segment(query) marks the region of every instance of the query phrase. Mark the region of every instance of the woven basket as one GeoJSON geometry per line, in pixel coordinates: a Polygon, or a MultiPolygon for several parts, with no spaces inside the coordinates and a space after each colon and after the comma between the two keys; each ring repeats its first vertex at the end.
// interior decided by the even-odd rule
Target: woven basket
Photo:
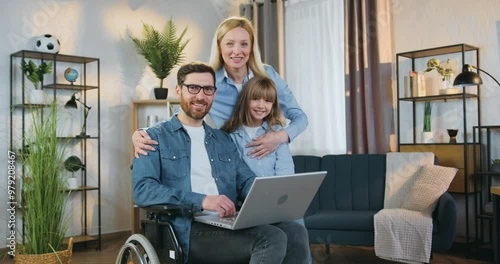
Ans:
{"type": "Polygon", "coordinates": [[[73,243],[73,239],[72,236],[69,240],[68,247],[66,250],[58,251],[54,253],[36,254],[16,254],[14,258],[14,263],[19,264],[39,264],[37,263],[44,264],[70,264],[71,262],[72,251],[73,243]]]}

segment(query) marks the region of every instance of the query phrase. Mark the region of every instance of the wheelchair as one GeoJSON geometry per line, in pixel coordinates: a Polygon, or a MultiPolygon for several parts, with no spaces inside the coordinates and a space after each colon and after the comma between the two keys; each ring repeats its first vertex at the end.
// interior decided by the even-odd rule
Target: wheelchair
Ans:
{"type": "Polygon", "coordinates": [[[115,264],[184,264],[184,258],[182,249],[178,242],[173,229],[169,222],[160,222],[161,216],[169,216],[181,214],[183,213],[182,207],[175,205],[164,204],[160,205],[156,205],[140,208],[146,210],[147,216],[147,220],[141,220],[141,227],[143,234],[133,234],[126,240],[125,244],[121,247],[116,260],[115,264]]]}

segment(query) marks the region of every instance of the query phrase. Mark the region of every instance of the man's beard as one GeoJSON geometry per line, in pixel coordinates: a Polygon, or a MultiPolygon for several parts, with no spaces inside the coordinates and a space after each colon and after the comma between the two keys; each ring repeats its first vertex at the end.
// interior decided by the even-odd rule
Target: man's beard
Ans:
{"type": "Polygon", "coordinates": [[[209,103],[204,100],[200,100],[188,101],[188,100],[181,97],[181,103],[180,101],[181,108],[186,115],[196,120],[200,120],[204,118],[208,113],[211,107],[212,103],[212,102],[209,103]],[[205,109],[205,111],[201,111],[193,110],[194,106],[190,104],[193,103],[206,104],[205,109]]]}

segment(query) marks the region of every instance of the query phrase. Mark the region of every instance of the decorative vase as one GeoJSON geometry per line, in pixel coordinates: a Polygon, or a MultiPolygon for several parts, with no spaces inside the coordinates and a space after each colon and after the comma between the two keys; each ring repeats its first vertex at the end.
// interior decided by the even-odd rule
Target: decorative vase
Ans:
{"type": "Polygon", "coordinates": [[[70,236],[68,244],[68,249],[51,253],[39,254],[16,254],[14,258],[14,263],[19,264],[47,263],[48,264],[57,264],[61,263],[63,264],[67,264],[71,263],[72,250],[73,244],[73,238],[70,236]]]}
{"type": "Polygon", "coordinates": [[[425,132],[425,131],[421,133],[421,143],[433,143],[433,132],[429,131],[431,132],[425,132]]]}
{"type": "Polygon", "coordinates": [[[72,190],[74,189],[78,189],[80,186],[78,180],[79,179],[75,177],[71,177],[67,179],[67,188],[72,190]]]}
{"type": "Polygon", "coordinates": [[[453,77],[453,73],[449,74],[443,75],[442,84],[442,89],[446,89],[453,88],[453,84],[451,80],[453,77]]]}
{"type": "Polygon", "coordinates": [[[457,143],[456,138],[456,137],[458,133],[458,129],[447,129],[448,134],[450,138],[449,141],[450,145],[451,144],[457,143]]]}
{"type": "Polygon", "coordinates": [[[441,86],[439,90],[439,94],[442,95],[451,94],[455,94],[459,93],[459,90],[453,86],[453,82],[452,81],[453,77],[453,73],[449,73],[451,74],[443,75],[441,86]]]}
{"type": "Polygon", "coordinates": [[[162,100],[167,99],[168,93],[168,89],[166,88],[154,88],[154,94],[156,99],[162,100]]]}

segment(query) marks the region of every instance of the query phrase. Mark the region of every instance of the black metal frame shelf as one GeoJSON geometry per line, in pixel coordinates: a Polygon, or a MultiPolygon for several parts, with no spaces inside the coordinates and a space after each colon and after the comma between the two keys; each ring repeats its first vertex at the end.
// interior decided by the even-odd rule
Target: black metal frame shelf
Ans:
{"type": "Polygon", "coordinates": [[[396,55],[396,81],[397,103],[397,129],[398,151],[401,151],[401,146],[405,146],[422,145],[428,147],[444,145],[456,145],[463,146],[464,178],[465,216],[465,241],[467,249],[469,249],[469,242],[471,242],[469,226],[469,206],[468,197],[470,193],[470,189],[469,182],[473,169],[468,166],[469,150],[468,145],[472,144],[467,137],[467,133],[471,130],[467,123],[472,116],[468,116],[467,105],[467,100],[477,100],[477,125],[481,125],[480,85],[474,93],[467,92],[465,87],[461,87],[461,92],[452,94],[440,94],[416,97],[414,96],[402,96],[407,93],[402,91],[403,87],[401,84],[403,82],[400,70],[404,67],[409,68],[413,71],[416,71],[416,60],[425,59],[429,59],[435,56],[454,54],[460,58],[460,63],[464,64],[470,57],[466,58],[466,54],[472,53],[473,58],[475,54],[475,61],[471,63],[479,67],[479,48],[465,43],[458,44],[398,53],[396,55]],[[461,101],[461,106],[463,117],[463,125],[460,129],[464,135],[464,140],[460,143],[417,143],[416,118],[417,104],[425,102],[434,102],[438,105],[452,100],[457,101],[461,101]],[[411,113],[406,113],[410,116],[404,122],[411,122],[412,135],[402,144],[401,123],[402,121],[401,112],[402,103],[410,109],[411,107],[411,113]],[[402,64],[409,62],[405,66],[402,64]]]}
{"type": "Polygon", "coordinates": [[[80,85],[70,84],[52,83],[53,84],[44,85],[43,88],[46,89],[56,89],[75,90],[91,90],[100,88],[98,86],[80,85]]]}
{"type": "Polygon", "coordinates": [[[100,188],[96,186],[80,186],[80,187],[73,189],[68,189],[66,190],[67,192],[72,191],[72,192],[79,191],[84,191],[97,190],[100,188]]]}
{"type": "Polygon", "coordinates": [[[462,43],[463,44],[458,44],[439,47],[407,52],[398,53],[399,56],[401,56],[414,59],[420,58],[424,58],[434,56],[458,53],[470,51],[474,51],[478,50],[478,48],[474,46],[468,44],[462,43]]]}
{"type": "Polygon", "coordinates": [[[438,95],[427,96],[417,97],[409,97],[401,98],[398,100],[405,101],[417,102],[438,101],[442,101],[446,102],[448,100],[459,100],[465,97],[466,98],[478,98],[479,96],[475,94],[467,93],[460,93],[456,94],[438,95]]]}
{"type": "MultiPolygon", "coordinates": [[[[82,185],[78,188],[65,190],[65,192],[73,193],[81,193],[82,216],[84,220],[82,227],[82,234],[74,237],[74,243],[87,242],[97,242],[96,249],[101,250],[101,190],[100,135],[100,59],[98,58],[49,53],[27,50],[20,50],[10,55],[10,105],[11,109],[21,111],[20,122],[20,131],[16,132],[25,135],[25,115],[26,111],[45,108],[51,106],[47,104],[28,104],[24,89],[19,87],[25,87],[26,77],[22,74],[18,76],[15,69],[19,60],[30,59],[53,62],[53,73],[48,75],[53,77],[53,82],[48,84],[41,83],[41,89],[46,90],[50,90],[49,97],[55,99],[66,91],[73,91],[80,94],[81,102],[85,105],[93,101],[93,111],[97,117],[95,123],[92,121],[91,127],[97,130],[90,136],[61,136],[56,138],[59,140],[76,141],[80,146],[80,155],[83,161],[83,164],[87,164],[88,158],[92,158],[96,163],[92,172],[86,169],[81,171],[82,185]],[[56,77],[60,63],[64,63],[75,66],[81,67],[81,71],[79,84],[67,83],[58,83],[56,77]],[[87,220],[88,215],[87,210],[87,192],[93,192],[97,194],[97,235],[89,235],[90,229],[87,220]],[[87,139],[92,144],[96,144],[98,150],[93,150],[92,156],[87,151],[87,139]],[[15,104],[13,99],[14,91],[18,91],[20,103],[15,104]],[[88,186],[87,178],[89,177],[88,173],[95,174],[91,183],[96,186],[88,186]],[[87,92],[92,92],[92,99],[87,102],[87,92]]],[[[11,111],[10,118],[10,146],[12,150],[14,146],[13,134],[14,120],[13,116],[15,111],[11,111]]],[[[86,115],[82,122],[85,128],[87,124],[86,115]]],[[[21,145],[25,145],[23,140],[21,145]]]]}
{"type": "Polygon", "coordinates": [[[60,54],[48,53],[29,50],[21,50],[10,55],[13,57],[27,58],[45,60],[51,60],[61,62],[63,62],[85,64],[97,61],[100,59],[95,58],[79,56],[60,54]]]}
{"type": "Polygon", "coordinates": [[[484,126],[473,126],[473,138],[475,143],[480,145],[479,153],[473,151],[474,161],[480,163],[473,166],[477,168],[474,172],[474,187],[475,193],[474,198],[475,216],[479,221],[476,220],[475,226],[476,247],[491,244],[493,239],[493,208],[487,211],[487,207],[493,203],[493,196],[491,192],[492,180],[493,176],[500,176],[500,173],[491,171],[491,162],[492,132],[496,130],[500,133],[500,125],[488,125],[484,126]],[[484,235],[485,231],[484,229],[485,223],[482,221],[487,221],[489,233],[488,236],[488,242],[486,242],[484,235]],[[486,140],[483,140],[483,136],[485,136],[486,140]]]}

